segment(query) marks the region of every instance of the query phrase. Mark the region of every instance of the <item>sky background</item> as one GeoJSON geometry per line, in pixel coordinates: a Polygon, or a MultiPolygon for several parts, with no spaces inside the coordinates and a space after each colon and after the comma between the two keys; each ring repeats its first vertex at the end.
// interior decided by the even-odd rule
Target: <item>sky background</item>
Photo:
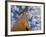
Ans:
{"type": "Polygon", "coordinates": [[[40,6],[21,6],[15,5],[11,5],[11,27],[13,27],[15,22],[16,22],[17,19],[19,19],[19,17],[23,12],[24,9],[24,12],[29,13],[28,19],[29,27],[32,27],[33,32],[35,30],[40,30],[41,28],[41,15],[40,10],[40,6]],[[32,15],[30,15],[31,12],[32,15]]]}

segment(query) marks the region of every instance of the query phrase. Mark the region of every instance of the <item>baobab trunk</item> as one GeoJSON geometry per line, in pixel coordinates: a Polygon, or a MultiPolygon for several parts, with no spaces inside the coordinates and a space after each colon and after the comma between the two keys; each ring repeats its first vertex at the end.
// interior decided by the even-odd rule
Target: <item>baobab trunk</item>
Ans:
{"type": "Polygon", "coordinates": [[[14,26],[11,30],[12,31],[27,31],[32,29],[30,27],[29,29],[28,21],[26,13],[24,13],[24,15],[23,13],[21,17],[20,15],[20,17],[16,22],[14,26]]]}

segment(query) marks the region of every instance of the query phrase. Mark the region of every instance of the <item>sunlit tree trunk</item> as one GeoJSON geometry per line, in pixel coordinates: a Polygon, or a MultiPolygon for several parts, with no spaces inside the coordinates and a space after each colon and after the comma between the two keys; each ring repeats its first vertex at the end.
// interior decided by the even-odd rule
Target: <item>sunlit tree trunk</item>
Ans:
{"type": "Polygon", "coordinates": [[[25,11],[22,15],[21,17],[20,15],[20,17],[16,22],[14,26],[11,31],[28,31],[32,29],[30,28],[29,28],[27,16],[25,11]]]}

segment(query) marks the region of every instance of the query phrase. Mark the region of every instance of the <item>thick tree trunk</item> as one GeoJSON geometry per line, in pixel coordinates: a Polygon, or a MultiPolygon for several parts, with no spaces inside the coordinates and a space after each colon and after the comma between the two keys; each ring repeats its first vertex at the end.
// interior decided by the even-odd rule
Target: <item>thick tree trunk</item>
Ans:
{"type": "Polygon", "coordinates": [[[24,15],[22,15],[20,19],[17,20],[16,25],[15,24],[11,31],[26,31],[30,30],[28,23],[27,17],[25,13],[24,15]]]}

